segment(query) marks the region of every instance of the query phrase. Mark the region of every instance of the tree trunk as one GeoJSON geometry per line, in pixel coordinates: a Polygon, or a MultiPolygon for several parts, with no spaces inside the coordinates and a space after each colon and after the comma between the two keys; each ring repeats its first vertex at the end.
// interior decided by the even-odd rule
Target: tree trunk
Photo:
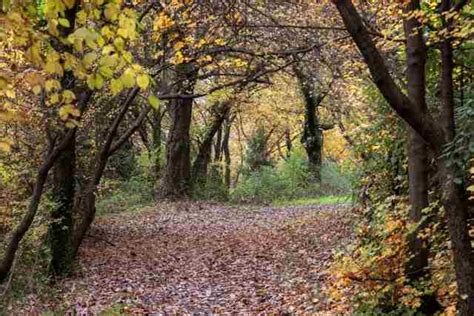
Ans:
{"type": "Polygon", "coordinates": [[[460,315],[474,315],[474,258],[473,249],[471,245],[471,239],[468,232],[469,214],[469,207],[464,188],[462,188],[454,182],[455,177],[454,172],[447,167],[445,161],[438,157],[438,167],[442,184],[442,202],[447,215],[448,229],[452,247],[456,276],[458,291],[458,302],[457,307],[460,315]]]}
{"type": "Polygon", "coordinates": [[[389,104],[431,147],[438,158],[437,165],[442,185],[442,201],[446,211],[449,233],[451,241],[458,288],[458,313],[463,316],[474,315],[474,258],[468,232],[468,206],[466,201],[465,192],[454,183],[454,172],[447,167],[441,156],[443,148],[446,144],[446,138],[443,132],[428,113],[420,113],[407,97],[403,94],[392,78],[383,59],[365,27],[359,14],[350,0],[333,0],[347,29],[363,56],[375,83],[389,104]]]}
{"type": "MultiPolygon", "coordinates": [[[[70,274],[72,268],[73,258],[73,251],[71,242],[73,227],[73,208],[75,193],[75,175],[76,153],[75,149],[76,145],[76,134],[74,134],[57,160],[53,168],[53,200],[56,204],[51,211],[51,222],[48,229],[48,238],[51,255],[51,261],[50,268],[53,275],[60,277],[66,276],[70,274]]],[[[75,5],[71,8],[65,11],[65,17],[69,23],[69,27],[60,26],[58,29],[62,37],[65,38],[74,30],[76,13],[79,8],[79,2],[76,1],[75,5]]],[[[64,73],[61,83],[63,89],[71,90],[79,95],[81,89],[75,88],[75,78],[73,72],[69,70],[64,73]]],[[[67,133],[67,127],[61,133],[60,137],[63,138],[67,133]]],[[[66,50],[71,52],[69,46],[66,50]]]]}
{"type": "Polygon", "coordinates": [[[107,164],[109,157],[115,153],[130,137],[140,126],[151,109],[149,106],[145,107],[135,121],[120,137],[117,133],[119,126],[128,110],[131,103],[138,93],[139,88],[132,88],[127,97],[123,102],[120,111],[116,116],[108,130],[103,144],[95,160],[94,169],[89,181],[86,185],[75,206],[75,213],[79,215],[74,227],[72,241],[73,253],[75,257],[78,250],[87,232],[95,217],[96,209],[95,205],[97,188],[100,182],[107,164]]]}
{"type": "Polygon", "coordinates": [[[224,157],[225,164],[224,179],[227,188],[230,188],[231,182],[231,159],[229,146],[231,127],[232,122],[234,118],[232,117],[227,116],[224,128],[224,133],[222,143],[222,150],[224,157]]]}
{"type": "MultiPolygon", "coordinates": [[[[38,170],[31,198],[26,212],[19,223],[12,232],[7,242],[7,246],[5,250],[4,255],[0,261],[0,282],[4,281],[8,275],[15,259],[16,252],[21,241],[30,227],[33,221],[39,206],[40,201],[43,193],[44,187],[46,181],[50,170],[63,151],[67,146],[71,138],[75,138],[75,128],[68,131],[68,132],[62,141],[55,147],[51,151],[46,157],[44,161],[38,170]]],[[[91,94],[87,94],[83,101],[87,103],[91,94]]]]}
{"type": "Polygon", "coordinates": [[[193,183],[198,183],[206,180],[207,174],[208,165],[211,159],[212,141],[217,132],[220,130],[230,108],[230,104],[231,103],[227,102],[217,104],[214,110],[215,116],[211,125],[207,131],[203,141],[199,147],[197,156],[193,164],[192,171],[192,179],[193,183]]]}
{"type": "Polygon", "coordinates": [[[320,125],[318,108],[321,102],[316,94],[317,93],[314,84],[313,79],[297,66],[293,68],[298,81],[304,100],[305,111],[304,112],[304,124],[301,142],[307,153],[310,171],[315,181],[320,183],[321,179],[322,152],[323,144],[323,132],[320,125]]]}
{"type": "Polygon", "coordinates": [[[154,179],[158,179],[160,173],[161,167],[160,162],[161,150],[162,128],[162,122],[163,114],[159,111],[152,111],[152,147],[153,153],[152,157],[154,157],[153,162],[153,167],[154,179]]]}
{"type": "Polygon", "coordinates": [[[71,272],[71,268],[73,261],[73,254],[71,241],[71,237],[73,226],[73,209],[75,189],[75,136],[71,140],[56,162],[53,168],[53,197],[56,204],[51,213],[51,222],[49,226],[48,235],[49,244],[51,252],[51,272],[56,276],[66,276],[71,272]]]}
{"type": "Polygon", "coordinates": [[[221,159],[222,149],[221,144],[222,146],[222,130],[220,127],[217,131],[216,142],[215,140],[214,149],[214,160],[215,162],[219,162],[221,159]]]}
{"type": "MultiPolygon", "coordinates": [[[[427,147],[425,142],[421,136],[412,128],[408,124],[408,170],[410,206],[409,220],[415,224],[420,224],[422,217],[422,210],[428,206],[428,166],[427,147]]],[[[405,35],[407,39],[406,48],[407,68],[406,73],[407,81],[408,97],[416,108],[421,113],[426,113],[427,110],[425,96],[425,79],[426,49],[421,32],[421,26],[417,19],[413,17],[404,21],[405,35]]],[[[408,238],[408,245],[410,256],[406,268],[406,273],[409,280],[416,280],[425,275],[428,264],[428,249],[423,246],[423,242],[417,237],[419,232],[423,227],[419,226],[408,238]]],[[[419,0],[413,0],[404,6],[404,11],[407,14],[420,9],[420,5],[419,0]]]]}
{"type": "Polygon", "coordinates": [[[287,157],[291,154],[292,146],[292,141],[291,137],[290,130],[288,127],[285,131],[285,143],[287,151],[287,157]]]}
{"type": "MultiPolygon", "coordinates": [[[[160,195],[165,198],[178,199],[189,196],[191,171],[190,152],[190,130],[192,115],[192,110],[193,98],[180,98],[171,100],[169,107],[169,113],[172,120],[166,147],[166,165],[160,195]]],[[[177,66],[178,78],[180,82],[178,85],[178,92],[185,95],[193,94],[195,81],[194,76],[197,71],[194,66],[189,65],[181,65],[177,66]]]]}
{"type": "MultiPolygon", "coordinates": [[[[468,230],[470,217],[469,210],[469,203],[466,192],[460,185],[454,182],[455,176],[452,170],[448,169],[444,161],[439,158],[440,169],[443,180],[442,182],[443,202],[444,207],[447,213],[453,215],[448,217],[448,228],[453,246],[453,251],[460,253],[471,254],[466,256],[454,256],[456,268],[456,276],[458,283],[458,291],[461,295],[458,303],[458,307],[460,311],[474,314],[474,256],[472,246],[472,239],[466,231],[468,230]],[[463,294],[467,294],[467,299],[463,299],[463,294]],[[461,278],[463,282],[458,282],[461,278]]],[[[451,38],[449,34],[440,44],[441,54],[441,78],[440,82],[441,90],[441,109],[440,121],[444,134],[446,143],[452,142],[455,136],[454,99],[453,71],[454,69],[453,50],[451,38]]],[[[441,12],[449,12],[453,7],[451,0],[441,0],[441,12]]],[[[451,33],[452,27],[451,20],[445,18],[441,14],[443,22],[445,28],[451,33]]],[[[459,2],[460,6],[454,8],[454,10],[460,10],[463,2],[459,2]]]]}
{"type": "MultiPolygon", "coordinates": [[[[47,178],[50,170],[68,144],[71,139],[75,138],[76,128],[67,131],[65,136],[58,145],[53,147],[47,154],[42,164],[38,170],[31,198],[26,212],[19,223],[12,232],[7,242],[7,246],[5,250],[4,255],[0,261],[0,283],[5,280],[9,273],[13,263],[20,243],[26,233],[31,225],[37,212],[47,178]]],[[[93,93],[89,90],[82,93],[78,96],[78,108],[83,112],[93,93]]]]}
{"type": "MultiPolygon", "coordinates": [[[[440,118],[442,123],[442,127],[447,138],[446,141],[451,142],[454,138],[455,129],[454,110],[454,98],[453,75],[454,64],[452,42],[450,38],[446,38],[440,43],[441,55],[441,105],[440,118]]],[[[442,0],[441,7],[442,12],[447,12],[452,8],[451,0],[442,0]]],[[[444,26],[448,31],[452,31],[451,21],[444,18],[442,18],[444,26]]]]}

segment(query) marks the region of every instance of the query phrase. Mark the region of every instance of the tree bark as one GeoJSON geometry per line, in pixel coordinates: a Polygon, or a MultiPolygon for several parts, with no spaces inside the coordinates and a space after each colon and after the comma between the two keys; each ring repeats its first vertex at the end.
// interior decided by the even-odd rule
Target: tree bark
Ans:
{"type": "Polygon", "coordinates": [[[132,102],[138,93],[139,88],[132,88],[123,103],[119,112],[110,126],[105,137],[105,140],[96,158],[93,173],[83,192],[81,194],[75,206],[75,213],[79,215],[77,222],[74,227],[72,242],[73,253],[75,257],[80,246],[87,232],[95,217],[96,209],[95,205],[97,188],[100,182],[107,164],[109,157],[115,153],[130,137],[140,126],[143,122],[151,109],[149,106],[145,107],[135,121],[122,135],[118,136],[118,128],[129,108],[132,102]]]}
{"type": "Polygon", "coordinates": [[[224,102],[216,105],[214,111],[214,117],[213,121],[208,129],[203,141],[199,147],[197,155],[193,164],[192,171],[192,179],[193,183],[199,183],[206,180],[207,174],[208,165],[211,159],[212,141],[218,130],[221,130],[222,125],[229,111],[230,107],[230,102],[224,102]]]}
{"type": "Polygon", "coordinates": [[[214,161],[217,162],[221,161],[222,147],[221,148],[222,142],[222,130],[220,127],[217,131],[216,142],[215,140],[214,149],[214,161]]]}
{"type": "Polygon", "coordinates": [[[299,83],[300,89],[303,96],[305,109],[304,114],[304,122],[303,133],[301,138],[301,142],[308,156],[309,169],[313,177],[316,182],[321,182],[322,149],[323,147],[323,132],[320,124],[318,107],[319,107],[321,101],[314,84],[314,80],[298,66],[294,66],[294,71],[299,83]]]}
{"type": "MultiPolygon", "coordinates": [[[[56,204],[51,211],[51,222],[48,229],[48,238],[51,255],[50,269],[52,274],[59,277],[67,276],[71,272],[73,260],[73,253],[71,241],[71,236],[73,228],[73,208],[75,192],[76,139],[76,134],[74,134],[57,160],[53,168],[53,200],[56,204]]],[[[79,8],[79,3],[78,0],[72,8],[65,10],[65,17],[69,23],[69,27],[59,26],[58,30],[64,39],[74,30],[76,14],[79,8]]],[[[76,85],[75,77],[72,71],[67,70],[62,78],[61,83],[63,89],[71,90],[78,94],[82,93],[76,85]]],[[[65,127],[59,137],[63,139],[69,130],[65,127]]],[[[71,53],[71,48],[67,47],[66,50],[71,53]]]]}
{"type": "Polygon", "coordinates": [[[375,83],[389,104],[431,147],[437,158],[437,165],[442,185],[442,200],[447,216],[449,233],[451,241],[458,288],[458,313],[463,316],[474,315],[474,258],[468,232],[468,207],[464,192],[454,181],[454,171],[447,167],[446,163],[441,156],[443,148],[446,144],[446,136],[443,131],[434,121],[430,113],[420,113],[412,103],[409,98],[402,93],[400,88],[396,85],[388,70],[380,53],[373,42],[356,9],[350,0],[333,0],[347,29],[363,56],[375,83]]]}
{"type": "Polygon", "coordinates": [[[227,188],[230,188],[231,182],[231,160],[229,144],[230,139],[231,127],[232,122],[234,118],[235,117],[231,117],[227,116],[225,123],[224,129],[224,133],[222,143],[222,150],[224,157],[225,164],[224,177],[224,181],[226,185],[227,188]]]}
{"type": "MultiPolygon", "coordinates": [[[[36,214],[43,192],[45,183],[47,179],[50,170],[63,151],[67,146],[70,140],[75,137],[76,132],[76,128],[69,130],[65,136],[57,146],[50,144],[54,147],[47,153],[43,163],[39,168],[36,176],[36,180],[34,185],[28,208],[22,219],[12,232],[8,240],[6,249],[3,257],[0,261],[0,282],[4,281],[8,275],[12,266],[19,244],[30,227],[36,214]]],[[[83,112],[92,95],[91,90],[79,94],[78,101],[79,109],[83,112]]]]}
{"type": "MultiPolygon", "coordinates": [[[[193,99],[191,98],[172,99],[169,105],[169,111],[171,118],[171,125],[166,147],[166,165],[160,195],[165,198],[178,199],[184,198],[189,195],[191,170],[190,153],[190,128],[191,124],[193,99]]],[[[191,95],[193,93],[195,82],[194,78],[197,71],[193,65],[189,64],[176,66],[179,81],[178,88],[178,93],[191,95]]]]}
{"type": "Polygon", "coordinates": [[[152,157],[154,157],[153,164],[153,171],[155,179],[158,179],[160,173],[161,167],[160,159],[161,153],[162,131],[162,122],[163,114],[159,111],[153,111],[151,115],[152,117],[152,147],[153,153],[152,157]]]}
{"type": "Polygon", "coordinates": [[[285,131],[285,143],[287,151],[286,157],[287,155],[287,157],[291,154],[292,146],[292,141],[291,137],[290,130],[288,127],[285,131]]]}
{"type": "MultiPolygon", "coordinates": [[[[454,98],[453,75],[454,66],[452,42],[448,35],[440,44],[441,56],[441,104],[440,119],[442,123],[442,127],[446,136],[446,141],[451,142],[454,138],[455,131],[454,108],[454,98]]],[[[441,5],[441,12],[447,12],[450,10],[452,5],[451,0],[442,0],[441,5]]],[[[444,26],[448,31],[452,31],[452,24],[450,20],[446,20],[442,14],[442,19],[444,26]]]]}
{"type": "Polygon", "coordinates": [[[49,244],[51,252],[51,271],[54,276],[66,276],[70,273],[73,260],[73,255],[71,237],[73,226],[73,209],[75,189],[75,169],[76,165],[75,148],[75,136],[68,142],[67,146],[56,162],[53,168],[53,197],[56,204],[51,213],[51,222],[49,226],[48,234],[49,244]]]}
{"type": "MultiPolygon", "coordinates": [[[[424,140],[414,129],[407,125],[408,135],[408,168],[410,209],[409,220],[413,223],[419,225],[422,218],[422,210],[428,206],[428,190],[429,186],[428,179],[428,165],[427,146],[424,140]]],[[[426,82],[425,84],[426,47],[421,31],[421,26],[416,18],[412,17],[404,21],[404,27],[405,35],[407,39],[406,43],[407,67],[406,72],[408,97],[417,110],[421,113],[426,113],[427,109],[425,97],[426,82]]],[[[423,246],[423,242],[417,237],[419,232],[423,227],[419,226],[413,233],[408,236],[408,245],[410,256],[406,266],[406,273],[409,280],[416,280],[422,277],[426,274],[428,265],[428,249],[423,246]]],[[[420,9],[420,4],[419,0],[412,0],[404,6],[405,13],[409,14],[414,11],[420,9]]]]}

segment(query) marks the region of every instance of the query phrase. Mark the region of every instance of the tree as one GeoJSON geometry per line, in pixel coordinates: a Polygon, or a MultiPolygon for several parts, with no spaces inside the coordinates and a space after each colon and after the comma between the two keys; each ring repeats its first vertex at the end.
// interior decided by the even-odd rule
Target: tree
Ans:
{"type": "Polygon", "coordinates": [[[306,151],[308,157],[309,169],[312,174],[316,182],[321,182],[322,153],[323,145],[323,131],[332,128],[332,126],[323,124],[320,117],[319,108],[322,102],[327,95],[329,89],[323,92],[321,87],[316,87],[317,83],[314,73],[308,73],[310,70],[301,64],[293,67],[296,76],[304,99],[304,124],[301,142],[306,151]]]}
{"type": "MultiPolygon", "coordinates": [[[[206,181],[208,165],[211,160],[212,142],[217,132],[221,129],[224,122],[228,116],[230,110],[231,102],[229,101],[217,102],[212,108],[210,112],[213,112],[213,120],[208,128],[200,145],[198,149],[197,155],[194,161],[192,168],[192,181],[198,184],[206,181]]],[[[219,152],[221,151],[219,142],[219,152]]]]}
{"type": "Polygon", "coordinates": [[[474,311],[474,257],[468,232],[468,206],[465,196],[464,189],[454,182],[455,172],[449,167],[441,156],[443,147],[448,143],[446,135],[430,114],[421,112],[395,83],[388,70],[383,59],[375,45],[354,6],[350,0],[333,0],[348,31],[365,59],[375,83],[389,104],[429,145],[437,157],[436,162],[442,183],[442,201],[447,214],[449,232],[453,247],[453,252],[458,288],[458,308],[461,315],[472,315],[474,311]]]}
{"type": "MultiPolygon", "coordinates": [[[[162,184],[160,189],[162,197],[171,198],[180,198],[189,194],[191,177],[190,146],[190,137],[189,133],[190,129],[192,113],[193,97],[182,97],[184,98],[175,99],[170,102],[168,109],[172,122],[166,146],[166,164],[162,184]]],[[[176,68],[177,73],[182,82],[177,89],[177,94],[189,95],[193,94],[195,82],[194,77],[197,71],[194,65],[189,64],[187,65],[181,65],[176,68]]]]}
{"type": "MultiPolygon", "coordinates": [[[[409,245],[411,257],[407,265],[407,276],[411,279],[417,279],[426,274],[428,265],[428,250],[422,245],[422,241],[418,239],[417,235],[423,227],[419,224],[422,218],[422,210],[428,206],[428,171],[429,165],[427,151],[427,147],[423,138],[419,136],[415,130],[408,125],[408,171],[410,198],[410,220],[419,227],[409,238],[409,245]]],[[[420,5],[419,1],[412,1],[405,6],[405,14],[410,17],[405,19],[404,23],[405,35],[406,39],[407,70],[406,69],[408,97],[419,113],[425,113],[427,109],[425,98],[425,91],[426,87],[425,78],[425,70],[427,54],[423,36],[421,32],[422,27],[418,20],[413,16],[413,12],[420,9],[420,5]]]]}

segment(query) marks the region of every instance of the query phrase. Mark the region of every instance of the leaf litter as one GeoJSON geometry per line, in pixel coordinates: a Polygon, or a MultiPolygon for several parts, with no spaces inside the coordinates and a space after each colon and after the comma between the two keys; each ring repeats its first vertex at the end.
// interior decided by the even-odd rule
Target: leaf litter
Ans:
{"type": "Polygon", "coordinates": [[[270,314],[329,314],[331,306],[322,291],[327,276],[325,272],[335,250],[351,242],[351,207],[347,205],[332,205],[285,207],[247,207],[198,202],[171,202],[148,208],[138,213],[121,213],[98,218],[91,229],[89,238],[84,241],[79,254],[79,267],[73,276],[57,284],[58,292],[56,301],[31,304],[26,311],[32,313],[48,310],[61,310],[68,314],[95,315],[105,311],[116,310],[125,314],[149,315],[270,314]]]}

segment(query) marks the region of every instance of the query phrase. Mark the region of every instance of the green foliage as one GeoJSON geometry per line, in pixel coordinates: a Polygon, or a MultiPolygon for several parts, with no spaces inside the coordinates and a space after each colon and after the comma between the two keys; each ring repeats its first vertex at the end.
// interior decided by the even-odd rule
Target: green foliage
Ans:
{"type": "Polygon", "coordinates": [[[470,176],[468,170],[470,166],[470,160],[474,155],[474,89],[472,89],[474,85],[471,85],[466,92],[465,99],[461,105],[458,99],[458,106],[455,111],[456,125],[456,135],[454,139],[445,149],[444,156],[447,160],[449,165],[455,168],[457,175],[456,182],[466,184],[470,176]]]}
{"type": "Polygon", "coordinates": [[[97,210],[98,214],[104,214],[113,212],[132,211],[153,203],[154,199],[154,181],[142,175],[136,175],[125,181],[120,181],[108,179],[104,179],[99,192],[97,204],[97,210]]]}
{"type": "Polygon", "coordinates": [[[277,200],[271,204],[278,207],[293,206],[301,206],[322,205],[327,205],[346,204],[351,202],[352,198],[350,195],[344,195],[340,196],[334,195],[327,195],[329,196],[324,196],[312,198],[301,198],[290,200],[277,200]]]}
{"type": "Polygon", "coordinates": [[[407,194],[408,190],[408,185],[406,179],[407,175],[406,140],[406,133],[404,124],[392,114],[391,110],[386,102],[374,86],[368,86],[364,91],[367,96],[368,100],[378,105],[375,109],[376,113],[370,113],[372,120],[370,125],[365,124],[356,129],[353,135],[354,143],[354,151],[357,156],[361,158],[361,162],[354,174],[353,182],[356,189],[361,195],[361,197],[364,201],[370,194],[370,198],[380,201],[392,195],[400,195],[407,194]]]}
{"type": "Polygon", "coordinates": [[[323,194],[336,195],[342,195],[350,193],[352,191],[353,183],[353,177],[352,172],[347,171],[345,172],[342,171],[340,166],[336,163],[331,161],[325,160],[322,164],[321,175],[321,179],[320,190],[323,194]]]}
{"type": "Polygon", "coordinates": [[[127,141],[121,146],[119,150],[112,155],[109,159],[107,166],[108,171],[113,173],[114,177],[119,177],[123,179],[127,179],[131,177],[135,171],[136,163],[134,150],[131,142],[127,141]]]}
{"type": "Polygon", "coordinates": [[[276,169],[269,166],[260,167],[260,170],[253,172],[246,176],[238,185],[232,193],[231,200],[235,202],[246,201],[244,202],[266,203],[271,202],[282,194],[288,186],[284,183],[284,179],[280,178],[276,169]]]}
{"type": "Polygon", "coordinates": [[[197,200],[214,201],[224,201],[228,200],[229,194],[228,196],[229,191],[224,182],[223,178],[220,164],[210,164],[207,179],[204,181],[200,181],[193,186],[192,194],[192,198],[197,200]]]}
{"type": "Polygon", "coordinates": [[[274,167],[270,166],[263,166],[259,170],[245,174],[242,180],[231,194],[231,201],[245,201],[257,203],[268,203],[279,200],[289,200],[304,197],[311,197],[323,195],[341,194],[345,194],[349,193],[351,188],[349,179],[341,174],[334,163],[327,162],[323,163],[322,170],[322,180],[321,184],[316,184],[312,181],[307,161],[303,152],[299,150],[294,150],[286,160],[280,161],[278,165],[274,167]]]}
{"type": "Polygon", "coordinates": [[[267,151],[267,135],[263,125],[258,127],[255,133],[249,141],[247,145],[247,150],[245,156],[245,166],[244,173],[256,172],[265,166],[272,166],[273,162],[271,160],[267,151]]]}

